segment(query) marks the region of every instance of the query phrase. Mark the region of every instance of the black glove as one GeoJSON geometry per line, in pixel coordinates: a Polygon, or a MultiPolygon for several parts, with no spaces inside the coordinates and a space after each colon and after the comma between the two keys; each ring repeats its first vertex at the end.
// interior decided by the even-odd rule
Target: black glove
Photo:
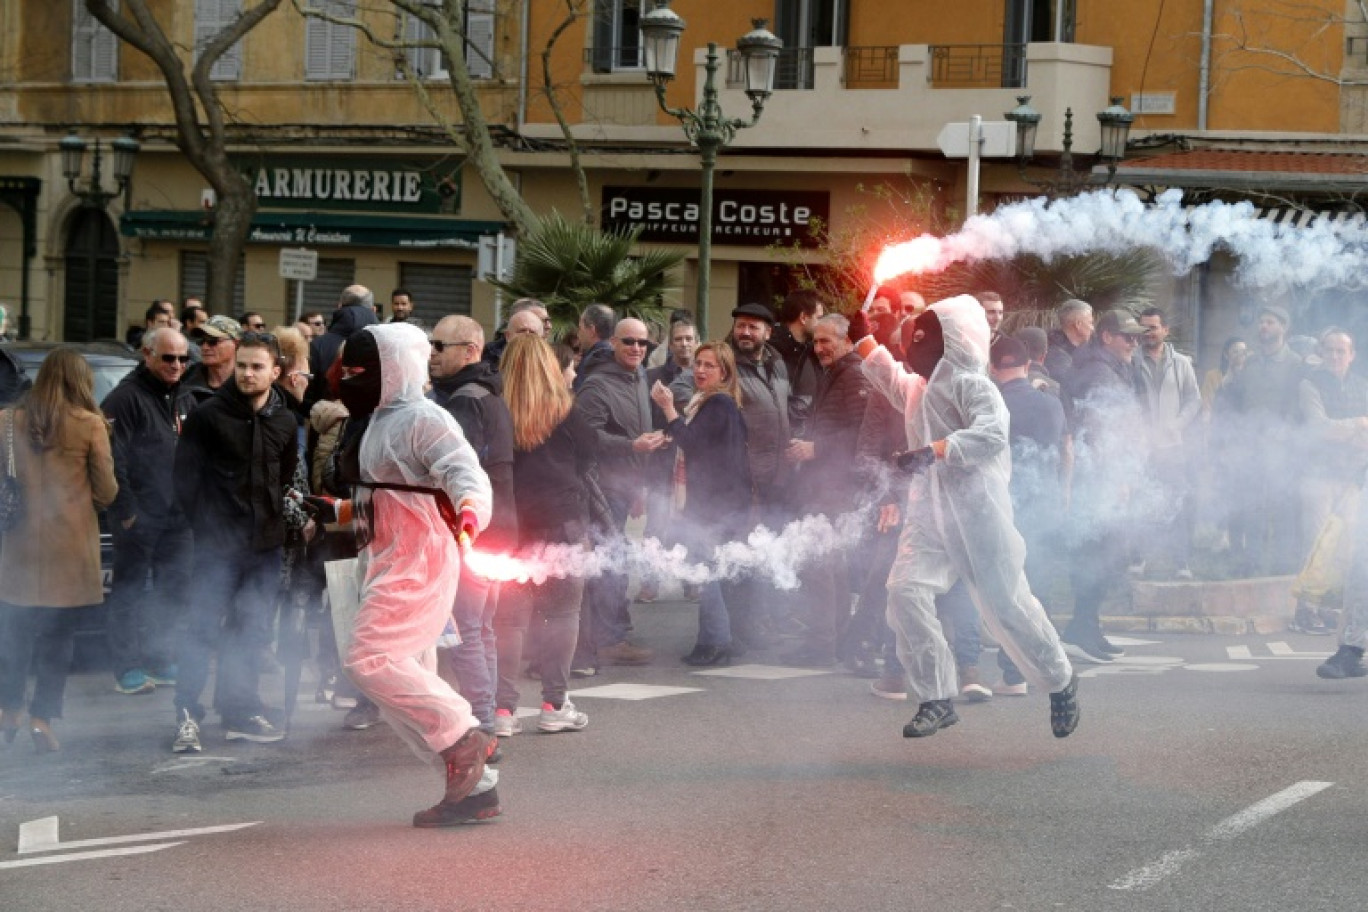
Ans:
{"type": "Polygon", "coordinates": [[[857,310],[849,319],[848,339],[855,344],[871,333],[869,321],[867,316],[863,310],[857,310]]]}
{"type": "Polygon", "coordinates": [[[316,521],[328,524],[335,524],[339,521],[338,510],[339,500],[331,497],[304,495],[302,499],[302,506],[316,521]]]}
{"type": "Polygon", "coordinates": [[[900,469],[910,474],[918,474],[924,472],[934,463],[936,458],[934,450],[930,445],[914,450],[902,452],[895,457],[896,463],[900,469]]]}

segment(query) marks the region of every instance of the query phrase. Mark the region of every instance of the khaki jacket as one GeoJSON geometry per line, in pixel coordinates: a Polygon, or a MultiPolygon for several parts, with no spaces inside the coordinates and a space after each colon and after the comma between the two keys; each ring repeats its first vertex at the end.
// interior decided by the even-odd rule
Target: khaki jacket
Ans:
{"type": "Polygon", "coordinates": [[[97,510],[110,506],[117,492],[108,426],[102,414],[71,410],[52,449],[38,452],[28,442],[26,412],[21,409],[0,411],[0,471],[4,471],[6,429],[13,416],[16,472],[23,490],[25,511],[19,527],[0,538],[0,601],[19,606],[74,607],[103,603],[97,510]]]}

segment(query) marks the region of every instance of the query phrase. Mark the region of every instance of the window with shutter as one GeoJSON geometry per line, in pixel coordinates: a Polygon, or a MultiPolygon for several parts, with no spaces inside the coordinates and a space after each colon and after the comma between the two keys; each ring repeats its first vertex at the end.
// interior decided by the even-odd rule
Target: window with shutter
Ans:
{"type": "MultiPolygon", "coordinates": [[[[407,53],[409,64],[415,75],[423,79],[447,79],[448,73],[444,56],[437,47],[409,47],[407,53]]],[[[436,33],[426,22],[406,13],[404,22],[405,32],[405,40],[414,44],[435,41],[436,33]]],[[[439,6],[441,0],[430,0],[424,5],[439,6]]]]}
{"type": "MultiPolygon", "coordinates": [[[[241,0],[196,0],[195,15],[195,53],[197,58],[205,46],[224,30],[234,23],[241,11],[241,0]]],[[[224,52],[211,69],[210,78],[214,80],[231,81],[240,78],[242,55],[241,41],[224,52]]]]}
{"type": "MultiPolygon", "coordinates": [[[[73,0],[72,61],[72,80],[78,82],[117,82],[118,38],[91,15],[85,7],[83,0],[73,0]]],[[[110,0],[110,6],[117,10],[117,0],[110,0]]]]}
{"type": "Polygon", "coordinates": [[[414,305],[413,317],[428,327],[434,327],[439,320],[448,315],[471,315],[473,271],[469,266],[455,266],[400,262],[400,286],[409,291],[414,305]]]}
{"type": "Polygon", "coordinates": [[[471,77],[475,79],[492,79],[495,75],[495,0],[468,0],[464,27],[466,64],[471,77]]]}
{"type": "MultiPolygon", "coordinates": [[[[336,306],[341,290],[355,283],[355,260],[351,258],[331,258],[319,257],[315,281],[304,282],[303,311],[317,310],[329,315],[336,306]]],[[[286,312],[292,316],[294,312],[297,282],[290,279],[287,283],[286,312]]]]}
{"type": "Polygon", "coordinates": [[[643,65],[639,21],[644,0],[596,0],[594,14],[594,44],[592,52],[592,64],[595,72],[607,72],[640,69],[643,65]]]}
{"type": "MultiPolygon", "coordinates": [[[[207,253],[201,251],[181,250],[180,255],[180,297],[182,301],[188,297],[207,298],[209,259],[207,253]]],[[[212,312],[229,315],[235,317],[246,310],[245,303],[245,259],[240,258],[237,268],[233,303],[231,309],[212,304],[212,312]]]]}
{"type": "MultiPolygon", "coordinates": [[[[355,41],[355,28],[316,18],[308,18],[306,22],[305,75],[308,80],[350,81],[354,75],[355,41]]],[[[354,18],[356,13],[356,0],[315,0],[315,5],[331,15],[346,18],[354,18]]]]}

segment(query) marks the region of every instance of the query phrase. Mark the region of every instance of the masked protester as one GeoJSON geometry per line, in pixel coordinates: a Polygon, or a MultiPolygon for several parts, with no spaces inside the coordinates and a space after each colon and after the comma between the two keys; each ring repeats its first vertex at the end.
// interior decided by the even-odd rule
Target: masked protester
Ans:
{"type": "MultiPolygon", "coordinates": [[[[1008,487],[1010,464],[1007,410],[997,389],[985,372],[989,349],[989,330],[982,308],[974,297],[961,296],[937,303],[917,317],[905,339],[907,371],[871,336],[860,337],[856,350],[865,360],[864,368],[869,384],[903,412],[909,451],[900,463],[912,476],[898,551],[888,582],[889,616],[910,690],[920,702],[916,716],[903,728],[904,737],[925,737],[959,720],[950,701],[958,691],[955,663],[935,611],[935,598],[963,579],[990,630],[1028,679],[1051,692],[1051,728],[1056,737],[1067,737],[1078,724],[1077,680],[1052,625],[1028,586],[1023,569],[1025,546],[1014,526],[1008,487]]],[[[852,322],[852,336],[861,332],[868,323],[858,318],[852,322]]]]}
{"type": "Polygon", "coordinates": [[[453,826],[499,815],[495,773],[484,766],[494,738],[481,732],[469,704],[436,673],[436,644],[451,616],[462,557],[457,532],[472,539],[490,522],[491,484],[454,418],[424,396],[430,346],[424,332],[403,323],[367,326],[349,339],[343,353],[339,393],[351,416],[340,454],[340,473],[355,491],[352,502],[311,501],[316,509],[346,519],[349,513],[358,525],[360,607],[344,666],[362,692],[381,707],[382,715],[419,756],[442,764],[447,782],[441,803],[414,816],[416,827],[453,826]]]}

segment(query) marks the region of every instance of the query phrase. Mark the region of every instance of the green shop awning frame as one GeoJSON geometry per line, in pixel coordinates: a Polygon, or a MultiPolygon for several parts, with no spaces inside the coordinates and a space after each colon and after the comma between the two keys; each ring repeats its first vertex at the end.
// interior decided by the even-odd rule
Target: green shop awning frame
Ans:
{"type": "MultiPolygon", "coordinates": [[[[510,229],[505,222],[457,219],[449,217],[410,217],[343,213],[270,211],[255,213],[247,243],[258,244],[319,247],[377,247],[411,249],[478,249],[480,237],[496,236],[510,229]]],[[[148,240],[209,242],[213,231],[213,217],[201,211],[164,210],[140,210],[124,213],[119,224],[123,236],[148,240]]]]}

